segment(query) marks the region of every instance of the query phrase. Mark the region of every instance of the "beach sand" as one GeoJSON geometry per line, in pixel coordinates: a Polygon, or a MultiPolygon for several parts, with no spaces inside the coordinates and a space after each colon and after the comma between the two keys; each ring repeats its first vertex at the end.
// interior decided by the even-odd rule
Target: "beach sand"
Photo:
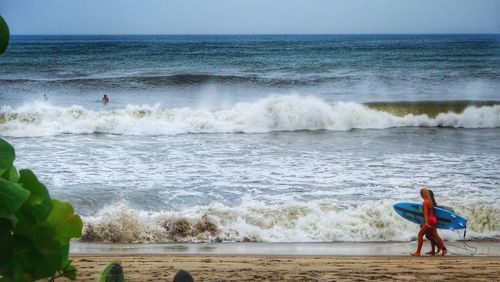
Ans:
{"type": "Polygon", "coordinates": [[[71,258],[78,269],[78,281],[96,281],[102,268],[110,262],[121,262],[124,269],[127,281],[171,281],[177,270],[182,269],[189,271],[196,281],[350,281],[387,280],[410,281],[416,280],[423,281],[500,281],[500,257],[460,257],[454,256],[440,257],[372,256],[232,256],[182,255],[72,255],[71,258]]]}

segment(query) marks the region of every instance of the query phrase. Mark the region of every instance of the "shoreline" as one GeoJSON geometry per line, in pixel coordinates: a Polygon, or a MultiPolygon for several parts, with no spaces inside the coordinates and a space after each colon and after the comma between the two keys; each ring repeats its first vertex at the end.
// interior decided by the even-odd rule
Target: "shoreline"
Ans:
{"type": "Polygon", "coordinates": [[[103,267],[112,262],[120,262],[124,270],[126,281],[172,281],[174,275],[179,269],[183,269],[191,273],[195,281],[350,281],[355,280],[364,281],[368,280],[423,281],[447,280],[454,281],[492,281],[500,277],[500,260],[496,257],[458,257],[454,256],[436,257],[366,256],[263,256],[177,255],[117,255],[71,255],[74,264],[78,270],[77,281],[97,281],[103,267]]]}
{"type": "MultiPolygon", "coordinates": [[[[347,242],[325,243],[180,243],[146,244],[100,243],[93,243],[71,242],[70,255],[122,256],[135,255],[180,255],[235,256],[398,256],[405,257],[416,248],[416,242],[347,242]]],[[[476,256],[500,256],[500,241],[467,241],[470,246],[477,248],[476,256]]],[[[450,252],[447,256],[468,256],[467,251],[457,248],[463,246],[463,242],[457,241],[455,242],[445,242],[450,252]]],[[[425,240],[422,252],[423,254],[430,249],[429,244],[425,240]]]]}

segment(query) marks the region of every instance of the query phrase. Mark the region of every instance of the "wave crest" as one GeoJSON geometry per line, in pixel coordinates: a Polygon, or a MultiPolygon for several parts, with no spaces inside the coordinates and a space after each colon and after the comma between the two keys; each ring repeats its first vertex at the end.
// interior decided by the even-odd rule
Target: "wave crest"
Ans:
{"type": "Polygon", "coordinates": [[[4,106],[0,109],[0,129],[2,135],[23,137],[65,134],[83,134],[96,133],[134,135],[168,135],[192,133],[260,133],[276,131],[320,130],[381,129],[395,127],[441,127],[464,128],[491,128],[500,127],[500,105],[492,104],[480,106],[473,104],[464,108],[462,112],[440,112],[433,117],[427,114],[416,114],[411,113],[395,115],[383,109],[378,110],[372,105],[367,105],[351,102],[340,102],[329,104],[322,100],[314,97],[292,96],[273,96],[251,103],[237,103],[232,108],[214,111],[202,109],[180,108],[166,108],[159,105],[150,106],[146,105],[141,106],[129,105],[122,109],[96,110],[87,109],[81,106],[60,107],[44,103],[34,103],[15,108],[4,106]]]}
{"type": "MultiPolygon", "coordinates": [[[[327,200],[273,205],[250,201],[245,201],[239,206],[231,207],[216,203],[208,206],[198,206],[175,211],[149,212],[133,209],[125,201],[105,208],[93,216],[84,218],[85,224],[82,241],[120,242],[243,242],[247,241],[260,242],[320,242],[343,241],[405,241],[414,240],[418,231],[418,226],[405,220],[395,213],[389,201],[378,201],[346,204],[327,200]]],[[[468,228],[468,238],[483,238],[496,239],[500,236],[499,211],[495,205],[477,202],[466,206],[458,204],[453,205],[457,212],[469,219],[468,228]]],[[[457,235],[452,232],[443,230],[440,234],[445,240],[457,240],[457,235]]]]}

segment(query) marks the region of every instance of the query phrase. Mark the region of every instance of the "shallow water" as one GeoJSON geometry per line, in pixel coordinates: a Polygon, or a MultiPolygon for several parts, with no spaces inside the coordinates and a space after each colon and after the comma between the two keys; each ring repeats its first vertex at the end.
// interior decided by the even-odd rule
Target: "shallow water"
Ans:
{"type": "MultiPolygon", "coordinates": [[[[85,244],[74,242],[71,246],[70,254],[113,255],[130,255],[153,254],[184,255],[227,255],[250,256],[254,255],[275,256],[393,256],[408,256],[410,251],[415,248],[416,243],[397,242],[387,243],[347,243],[259,243],[228,243],[196,244],[109,244],[90,243],[85,244]]],[[[475,256],[500,256],[500,243],[496,242],[474,242],[472,251],[476,251],[475,256]]],[[[463,247],[463,244],[457,243],[447,246],[450,252],[446,256],[468,256],[469,252],[457,247],[463,247]]],[[[430,248],[426,245],[423,250],[426,251],[430,248]]]]}
{"type": "MultiPolygon", "coordinates": [[[[433,189],[440,204],[452,206],[460,213],[469,218],[470,237],[498,237],[498,185],[500,181],[500,150],[498,129],[393,128],[384,130],[324,131],[279,132],[262,134],[211,134],[166,136],[76,135],[30,138],[6,138],[16,146],[18,156],[17,167],[31,167],[51,190],[52,195],[72,202],[89,222],[119,224],[123,230],[117,240],[158,242],[171,240],[161,226],[164,221],[183,218],[196,222],[206,214],[220,228],[222,240],[249,240],[278,242],[348,240],[408,240],[414,237],[416,228],[400,219],[392,210],[391,203],[402,201],[418,201],[418,187],[425,185],[433,189]]],[[[208,237],[197,235],[177,240],[213,240],[208,237]]]]}

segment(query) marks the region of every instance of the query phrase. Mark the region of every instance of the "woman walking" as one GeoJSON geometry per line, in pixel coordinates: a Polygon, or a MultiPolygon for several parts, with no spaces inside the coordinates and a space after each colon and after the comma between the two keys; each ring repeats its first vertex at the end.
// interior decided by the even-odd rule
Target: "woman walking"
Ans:
{"type": "Polygon", "coordinates": [[[423,236],[429,232],[434,240],[438,245],[441,250],[441,256],[444,256],[447,252],[447,251],[442,240],[439,236],[436,229],[437,219],[434,215],[434,208],[432,199],[429,190],[423,187],[420,191],[421,196],[424,201],[423,202],[424,224],[422,225],[418,234],[418,241],[417,250],[413,253],[410,254],[413,256],[420,256],[421,249],[423,244],[423,236]]]}

